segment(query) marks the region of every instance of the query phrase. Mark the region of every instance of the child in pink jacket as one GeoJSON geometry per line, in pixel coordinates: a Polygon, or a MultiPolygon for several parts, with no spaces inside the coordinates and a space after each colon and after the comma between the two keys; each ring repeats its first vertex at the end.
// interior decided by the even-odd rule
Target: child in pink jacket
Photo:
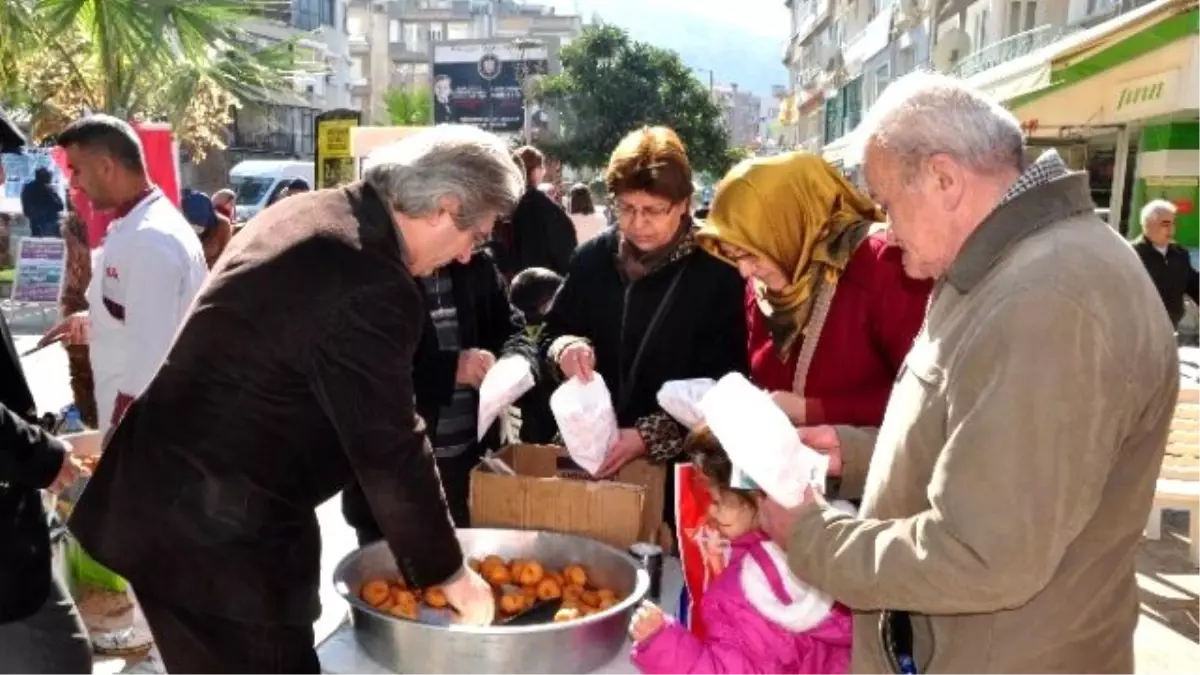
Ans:
{"type": "Polygon", "coordinates": [[[707,589],[701,603],[709,638],[702,641],[651,603],[643,603],[630,626],[635,644],[631,658],[640,671],[648,675],[674,673],[718,674],[737,673],[845,673],[849,667],[851,640],[851,613],[827,595],[795,579],[788,570],[785,553],[757,527],[757,492],[730,488],[733,467],[721,444],[707,427],[701,426],[685,440],[685,449],[708,481],[713,500],[709,515],[718,531],[732,544],[729,564],[707,589]]]}

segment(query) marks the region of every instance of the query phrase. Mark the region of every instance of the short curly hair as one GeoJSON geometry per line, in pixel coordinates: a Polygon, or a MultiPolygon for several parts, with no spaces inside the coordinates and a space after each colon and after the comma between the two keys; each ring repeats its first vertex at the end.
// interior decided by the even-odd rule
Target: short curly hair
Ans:
{"type": "Polygon", "coordinates": [[[673,130],[664,126],[647,126],[630,133],[623,138],[612,154],[605,175],[606,184],[611,195],[618,195],[625,192],[643,191],[676,203],[690,199],[693,193],[692,170],[684,144],[673,130]]]}

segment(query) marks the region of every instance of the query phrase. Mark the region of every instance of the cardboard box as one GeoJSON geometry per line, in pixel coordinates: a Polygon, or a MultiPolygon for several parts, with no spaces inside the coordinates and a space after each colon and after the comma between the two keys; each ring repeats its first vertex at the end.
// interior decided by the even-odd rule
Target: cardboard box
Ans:
{"type": "Polygon", "coordinates": [[[587,480],[579,478],[563,448],[558,446],[516,445],[503,448],[496,455],[516,472],[516,476],[498,474],[482,463],[472,472],[470,490],[470,514],[472,526],[543,530],[574,534],[596,539],[623,549],[639,541],[658,541],[662,521],[666,469],[640,458],[620,470],[615,480],[587,480]]]}

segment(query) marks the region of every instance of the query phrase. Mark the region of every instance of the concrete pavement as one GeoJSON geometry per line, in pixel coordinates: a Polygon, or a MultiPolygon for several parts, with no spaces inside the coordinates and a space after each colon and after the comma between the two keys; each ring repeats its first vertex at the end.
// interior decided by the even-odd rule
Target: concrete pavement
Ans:
{"type": "MultiPolygon", "coordinates": [[[[1161,542],[1144,541],[1138,564],[1138,578],[1142,593],[1141,616],[1135,636],[1138,673],[1193,673],[1200,658],[1200,633],[1197,604],[1200,593],[1200,577],[1187,559],[1186,516],[1176,513],[1168,517],[1161,542]]],[[[321,599],[324,612],[314,626],[318,643],[333,631],[346,616],[346,606],[332,586],[333,568],[341,558],[356,548],[355,534],[341,519],[339,496],[320,506],[317,512],[323,538],[321,599]]],[[[23,360],[23,365],[40,410],[58,410],[71,401],[65,352],[59,347],[53,346],[23,360]]],[[[32,347],[48,324],[43,318],[15,317],[12,324],[19,352],[32,347]]],[[[156,665],[149,663],[127,663],[123,658],[97,660],[95,673],[156,672],[156,665]]]]}

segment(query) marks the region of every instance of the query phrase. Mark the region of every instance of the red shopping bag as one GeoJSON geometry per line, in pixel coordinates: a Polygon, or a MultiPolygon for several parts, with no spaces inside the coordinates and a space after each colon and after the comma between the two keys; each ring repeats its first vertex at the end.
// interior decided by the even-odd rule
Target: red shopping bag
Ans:
{"type": "Polygon", "coordinates": [[[710,523],[709,512],[711,501],[705,477],[692,463],[682,463],[675,466],[677,542],[682,565],[685,595],[681,600],[681,616],[686,617],[686,622],[692,633],[702,640],[707,636],[701,609],[703,596],[710,583],[723,571],[727,562],[727,545],[710,523]]]}

